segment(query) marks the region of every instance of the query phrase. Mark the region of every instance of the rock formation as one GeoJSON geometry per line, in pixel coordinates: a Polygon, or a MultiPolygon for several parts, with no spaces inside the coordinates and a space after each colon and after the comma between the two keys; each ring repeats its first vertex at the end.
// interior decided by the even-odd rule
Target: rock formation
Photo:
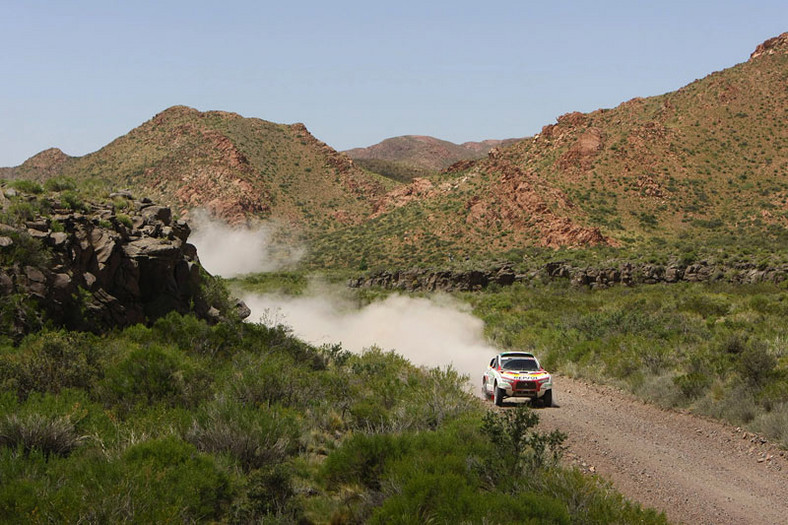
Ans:
{"type": "Polygon", "coordinates": [[[671,263],[666,265],[647,263],[619,263],[604,267],[577,267],[565,262],[551,262],[539,268],[527,272],[517,273],[512,265],[506,264],[483,270],[456,270],[412,269],[400,271],[387,270],[350,280],[348,285],[355,288],[364,287],[378,287],[408,291],[471,291],[484,289],[491,285],[507,286],[519,282],[545,281],[567,279],[575,286],[601,289],[616,285],[632,286],[636,285],[687,282],[726,282],[738,284],[750,284],[766,282],[779,283],[788,279],[788,266],[778,267],[760,267],[753,264],[740,264],[732,266],[716,265],[705,260],[689,264],[671,263]]]}
{"type": "MultiPolygon", "coordinates": [[[[30,313],[20,309],[14,310],[13,335],[20,335],[45,319],[57,326],[99,332],[118,327],[150,322],[172,311],[183,313],[192,312],[201,318],[216,322],[221,316],[219,304],[212,304],[202,286],[211,278],[200,266],[195,247],[187,242],[191,230],[185,222],[173,220],[170,209],[156,205],[147,199],[135,200],[127,192],[112,195],[116,202],[126,206],[122,212],[116,212],[112,203],[105,205],[88,204],[75,211],[66,208],[54,199],[50,202],[52,213],[12,225],[0,225],[0,292],[6,312],[13,297],[35,299],[44,315],[40,319],[29,319],[30,313]]],[[[239,312],[243,317],[245,307],[238,305],[239,312]]]]}

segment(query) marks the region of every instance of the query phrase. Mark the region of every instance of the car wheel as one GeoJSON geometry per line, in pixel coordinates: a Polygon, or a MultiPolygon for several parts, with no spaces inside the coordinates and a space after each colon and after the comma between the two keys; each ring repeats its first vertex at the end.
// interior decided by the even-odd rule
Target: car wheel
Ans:
{"type": "Polygon", "coordinates": [[[547,390],[544,395],[542,399],[545,407],[552,407],[553,405],[553,401],[552,390],[547,390]]]}
{"type": "Polygon", "coordinates": [[[502,406],[505,393],[506,392],[502,389],[497,387],[497,382],[494,387],[494,404],[497,406],[502,406]]]}

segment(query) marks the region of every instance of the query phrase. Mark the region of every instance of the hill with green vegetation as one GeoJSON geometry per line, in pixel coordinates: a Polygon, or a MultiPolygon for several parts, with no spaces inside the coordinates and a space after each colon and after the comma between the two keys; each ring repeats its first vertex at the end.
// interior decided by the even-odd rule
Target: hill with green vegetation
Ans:
{"type": "Polygon", "coordinates": [[[201,112],[184,106],[176,106],[166,110],[94,153],[80,157],[68,157],[57,149],[46,150],[17,167],[5,170],[3,176],[43,181],[54,176],[66,176],[78,181],[80,185],[100,194],[126,189],[171,206],[182,216],[195,207],[206,208],[216,216],[235,224],[270,219],[306,230],[331,230],[343,225],[358,223],[370,214],[375,197],[384,192],[387,179],[369,174],[354,166],[352,161],[313,137],[303,124],[283,125],[220,111],[201,112]]]}
{"type": "Polygon", "coordinates": [[[615,108],[561,116],[538,135],[493,152],[488,158],[413,183],[390,194],[372,220],[329,234],[314,246],[317,264],[361,266],[423,263],[447,264],[450,259],[510,257],[518,261],[530,247],[609,247],[608,253],[631,257],[645,252],[682,254],[699,251],[717,256],[743,259],[783,257],[788,250],[788,191],[787,118],[788,38],[784,35],[762,45],[749,61],[710,75],[676,91],[659,96],[634,99],[615,108]]]}

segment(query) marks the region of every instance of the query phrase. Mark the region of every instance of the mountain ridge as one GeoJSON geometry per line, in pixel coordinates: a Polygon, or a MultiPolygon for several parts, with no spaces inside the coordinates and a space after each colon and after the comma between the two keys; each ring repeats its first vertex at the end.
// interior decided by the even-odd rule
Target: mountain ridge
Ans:
{"type": "MultiPolygon", "coordinates": [[[[104,188],[134,187],[175,208],[182,217],[198,205],[235,224],[271,219],[306,230],[315,244],[314,264],[356,265],[366,261],[437,261],[455,257],[493,257],[534,247],[550,248],[604,246],[615,248],[668,245],[679,251],[706,244],[733,251],[757,242],[761,250],[773,252],[786,243],[788,220],[788,133],[786,111],[788,104],[788,32],[759,44],[750,59],[659,96],[631,99],[613,108],[563,114],[535,136],[507,143],[484,142],[453,146],[464,150],[495,145],[480,159],[462,160],[444,168],[388,178],[361,168],[358,162],[313,137],[303,124],[283,125],[222,111],[202,112],[181,105],[169,108],[98,151],[83,157],[69,157],[55,149],[45,150],[12,170],[14,176],[37,179],[65,176],[84,179],[104,188]]],[[[413,144],[448,160],[445,140],[412,134],[385,146],[390,151],[413,144]]]]}
{"type": "Polygon", "coordinates": [[[372,146],[349,149],[343,152],[356,161],[363,160],[376,160],[400,163],[413,167],[435,171],[439,171],[447,168],[458,161],[475,159],[480,158],[487,154],[492,148],[511,144],[522,139],[517,138],[503,139],[489,139],[481,141],[470,141],[459,144],[425,135],[405,135],[388,138],[372,146]]]}

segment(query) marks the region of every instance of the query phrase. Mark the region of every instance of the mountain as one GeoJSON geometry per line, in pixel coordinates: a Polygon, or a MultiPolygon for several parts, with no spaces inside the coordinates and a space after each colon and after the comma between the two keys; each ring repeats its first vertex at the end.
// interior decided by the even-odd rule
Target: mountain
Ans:
{"type": "Polygon", "coordinates": [[[326,237],[315,249],[320,264],[384,264],[397,260],[444,261],[457,257],[490,257],[534,247],[604,246],[639,249],[648,246],[656,252],[706,250],[721,252],[723,257],[746,251],[749,255],[782,256],[788,248],[788,117],[788,33],[762,43],[746,62],[713,74],[669,94],[627,101],[615,108],[563,115],[535,136],[492,151],[485,159],[456,166],[445,173],[416,180],[391,192],[379,204],[373,220],[326,237]]]}
{"type": "Polygon", "coordinates": [[[353,165],[352,161],[312,136],[303,124],[283,125],[220,111],[201,112],[185,106],[176,106],[166,110],[94,153],[81,157],[69,157],[56,149],[45,150],[18,167],[5,170],[4,176],[43,180],[58,176],[64,176],[91,183],[104,191],[128,188],[174,207],[181,217],[194,207],[208,208],[215,215],[237,224],[256,219],[271,219],[321,231],[359,222],[371,213],[373,200],[384,193],[386,180],[368,173],[353,165]]]}
{"type": "Polygon", "coordinates": [[[474,157],[493,142],[457,145],[427,137],[396,137],[364,150],[350,150],[357,162],[314,138],[302,124],[284,125],[219,111],[203,112],[181,106],[172,107],[93,154],[74,159],[53,148],[0,175],[40,179],[66,176],[81,180],[101,191],[125,188],[173,207],[180,218],[199,205],[236,224],[272,218],[306,231],[311,239],[311,262],[318,266],[436,263],[473,258],[519,257],[532,248],[552,249],[597,247],[651,254],[677,253],[686,258],[698,251],[745,259],[783,257],[788,251],[788,157],[786,153],[788,90],[788,33],[761,43],[747,61],[660,96],[633,99],[614,108],[562,115],[536,136],[491,148],[486,157],[455,162],[460,151],[474,157]],[[422,170],[416,179],[406,170],[382,176],[356,165],[369,160],[422,170]]]}
{"type": "Polygon", "coordinates": [[[385,139],[379,143],[369,147],[351,149],[344,152],[361,166],[375,172],[387,174],[394,171],[396,167],[409,169],[417,175],[423,175],[429,172],[440,171],[449,167],[459,161],[477,159],[483,157],[493,148],[513,143],[521,139],[488,140],[477,142],[467,142],[458,145],[451,142],[427,136],[413,135],[407,135],[385,139]]]}

